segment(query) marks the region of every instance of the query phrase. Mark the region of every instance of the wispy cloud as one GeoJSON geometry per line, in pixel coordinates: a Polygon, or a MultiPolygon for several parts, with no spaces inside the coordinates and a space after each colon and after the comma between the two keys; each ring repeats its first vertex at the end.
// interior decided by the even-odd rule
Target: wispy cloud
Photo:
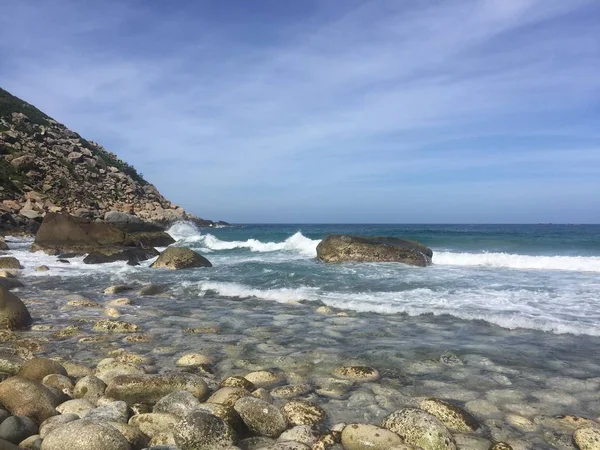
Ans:
{"type": "MultiPolygon", "coordinates": [[[[491,217],[480,205],[485,199],[494,210],[494,196],[485,198],[474,188],[484,178],[495,186],[497,199],[514,199],[524,210],[567,184],[575,197],[586,197],[589,206],[575,213],[568,198],[537,215],[507,217],[506,221],[525,220],[544,221],[562,214],[565,221],[600,220],[597,196],[588,189],[600,190],[599,138],[600,44],[596,28],[600,8],[595,0],[482,0],[415,2],[301,2],[293,8],[253,1],[253,10],[243,2],[200,2],[169,10],[152,2],[81,2],[65,0],[34,2],[7,0],[0,22],[0,84],[32,102],[80,133],[100,142],[135,165],[168,196],[201,215],[234,220],[394,220],[387,210],[368,209],[372,217],[363,217],[359,205],[341,199],[360,188],[360,200],[371,205],[397,203],[418,185],[428,204],[445,201],[456,211],[486,219],[491,217]]],[[[428,220],[449,221],[443,207],[428,220]]],[[[424,216],[417,205],[407,210],[419,222],[424,216]]]]}

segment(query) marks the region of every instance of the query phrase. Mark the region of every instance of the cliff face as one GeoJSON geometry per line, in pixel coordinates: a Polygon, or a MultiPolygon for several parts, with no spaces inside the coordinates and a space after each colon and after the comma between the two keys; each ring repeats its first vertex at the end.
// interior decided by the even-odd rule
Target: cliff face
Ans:
{"type": "Polygon", "coordinates": [[[131,166],[97,144],[86,140],[37,109],[0,88],[0,229],[21,229],[34,232],[36,225],[47,212],[64,212],[91,219],[104,219],[108,212],[114,218],[116,211],[133,215],[144,221],[165,226],[177,220],[191,220],[202,226],[212,226],[213,222],[197,218],[165,198],[131,166]]]}

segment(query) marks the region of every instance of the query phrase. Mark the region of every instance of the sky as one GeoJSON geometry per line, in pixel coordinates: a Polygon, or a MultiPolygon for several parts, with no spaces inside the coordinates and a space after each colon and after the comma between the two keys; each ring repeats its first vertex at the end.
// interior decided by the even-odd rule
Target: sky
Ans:
{"type": "Polygon", "coordinates": [[[596,0],[300,0],[296,1],[264,0],[174,1],[142,0],[3,0],[0,18],[0,86],[132,164],[169,199],[201,217],[232,222],[355,223],[600,223],[600,3],[596,0]]]}

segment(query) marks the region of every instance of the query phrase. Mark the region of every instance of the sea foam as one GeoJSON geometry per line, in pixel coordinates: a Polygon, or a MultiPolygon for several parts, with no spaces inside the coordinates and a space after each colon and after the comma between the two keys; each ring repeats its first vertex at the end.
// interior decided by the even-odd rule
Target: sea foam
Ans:
{"type": "Polygon", "coordinates": [[[433,263],[437,265],[470,266],[476,266],[500,268],[525,269],[552,270],[593,272],[600,272],[600,257],[596,256],[537,256],[505,253],[501,252],[479,253],[459,253],[443,251],[439,252],[434,252],[433,259],[433,263]]]}

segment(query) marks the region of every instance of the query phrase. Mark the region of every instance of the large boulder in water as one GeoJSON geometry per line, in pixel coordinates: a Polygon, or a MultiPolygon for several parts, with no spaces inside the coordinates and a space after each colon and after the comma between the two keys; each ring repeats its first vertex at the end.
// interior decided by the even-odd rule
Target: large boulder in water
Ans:
{"type": "Polygon", "coordinates": [[[102,222],[94,222],[83,218],[57,213],[48,213],[36,235],[31,251],[41,250],[50,254],[59,254],[63,253],[80,254],[90,253],[83,262],[90,264],[104,263],[118,261],[126,261],[132,265],[158,255],[158,252],[151,247],[145,247],[137,240],[127,233],[108,223],[102,222]]]}
{"type": "Polygon", "coordinates": [[[32,324],[32,319],[28,310],[21,300],[15,295],[9,292],[4,286],[0,285],[0,329],[14,329],[26,327],[32,324]]]}
{"type": "Polygon", "coordinates": [[[392,237],[369,237],[331,234],[324,238],[317,247],[317,258],[324,262],[342,262],[346,261],[369,262],[400,262],[406,264],[423,267],[430,264],[433,253],[431,249],[418,242],[392,237]]]}
{"type": "Polygon", "coordinates": [[[177,247],[170,247],[165,250],[151,266],[153,268],[181,269],[185,268],[202,267],[212,267],[212,265],[206,258],[190,249],[177,247]]]}
{"type": "Polygon", "coordinates": [[[64,253],[87,253],[101,249],[116,249],[133,246],[133,241],[128,234],[107,223],[101,222],[95,222],[82,218],[59,213],[47,213],[36,235],[31,250],[36,251],[41,250],[47,253],[55,254],[64,253]]]}

